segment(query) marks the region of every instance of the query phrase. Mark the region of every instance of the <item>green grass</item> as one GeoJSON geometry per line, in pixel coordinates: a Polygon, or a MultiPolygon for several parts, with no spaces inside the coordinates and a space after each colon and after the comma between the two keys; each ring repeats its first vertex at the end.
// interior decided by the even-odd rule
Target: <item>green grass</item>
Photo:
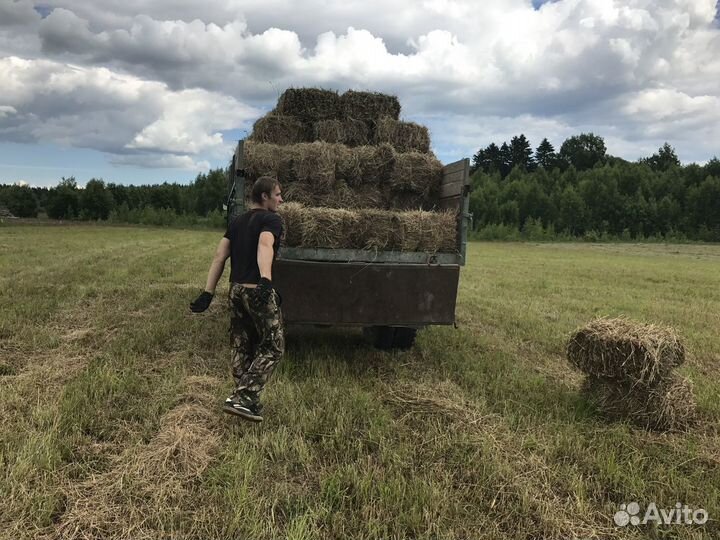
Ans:
{"type": "Polygon", "coordinates": [[[359,538],[365,539],[720,538],[720,399],[720,246],[688,245],[470,243],[468,265],[462,270],[457,312],[459,328],[433,327],[419,333],[415,348],[405,353],[381,353],[366,346],[357,330],[344,329],[289,330],[287,353],[264,393],[266,422],[256,426],[222,415],[218,407],[231,388],[224,282],[208,313],[192,317],[186,306],[202,286],[219,235],[215,232],[85,226],[59,227],[0,227],[0,532],[0,539],[47,538],[359,538]],[[563,351],[570,332],[597,315],[619,315],[672,325],[681,333],[690,355],[680,371],[694,382],[701,419],[699,427],[688,434],[659,434],[604,420],[579,396],[580,375],[569,368],[563,351]],[[611,519],[621,503],[633,501],[671,509],[677,501],[708,510],[711,519],[705,526],[616,527],[611,519]]]}

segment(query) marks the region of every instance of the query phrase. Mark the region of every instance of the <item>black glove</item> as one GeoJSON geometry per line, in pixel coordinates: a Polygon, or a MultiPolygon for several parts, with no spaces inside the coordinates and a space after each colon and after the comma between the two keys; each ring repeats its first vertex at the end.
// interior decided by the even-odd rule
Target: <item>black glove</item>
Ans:
{"type": "Polygon", "coordinates": [[[194,301],[190,303],[190,307],[191,311],[195,313],[199,313],[203,312],[207,310],[212,300],[214,295],[204,290],[194,301]]]}
{"type": "Polygon", "coordinates": [[[267,305],[269,303],[273,290],[272,282],[266,278],[260,278],[257,286],[255,290],[255,296],[258,302],[263,305],[267,305]]]}

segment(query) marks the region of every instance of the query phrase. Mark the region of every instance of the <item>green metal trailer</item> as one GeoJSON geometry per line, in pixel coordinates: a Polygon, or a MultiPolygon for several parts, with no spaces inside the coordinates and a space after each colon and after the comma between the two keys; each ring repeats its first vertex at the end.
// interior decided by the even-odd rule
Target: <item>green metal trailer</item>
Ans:
{"type": "MultiPolygon", "coordinates": [[[[283,316],[287,323],[327,326],[340,325],[361,326],[377,348],[383,349],[406,348],[412,346],[417,330],[429,325],[455,325],[455,311],[460,269],[465,264],[467,236],[472,217],[469,211],[469,162],[467,158],[444,166],[438,207],[456,211],[457,248],[451,253],[438,253],[281,247],[273,267],[273,283],[283,298],[283,316]]],[[[228,220],[245,211],[245,181],[243,163],[243,140],[238,142],[229,173],[228,220]]]]}

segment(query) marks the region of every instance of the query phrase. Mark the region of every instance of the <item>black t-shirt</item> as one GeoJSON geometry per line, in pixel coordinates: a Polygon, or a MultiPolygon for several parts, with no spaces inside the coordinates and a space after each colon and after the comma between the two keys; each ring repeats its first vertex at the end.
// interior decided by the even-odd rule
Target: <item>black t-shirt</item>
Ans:
{"type": "Polygon", "coordinates": [[[230,281],[238,283],[258,283],[260,279],[260,273],[257,261],[257,251],[260,233],[268,231],[274,235],[273,254],[273,261],[277,255],[282,233],[282,222],[280,216],[274,212],[262,209],[252,209],[237,217],[230,223],[224,236],[230,240],[231,266],[230,281]]]}

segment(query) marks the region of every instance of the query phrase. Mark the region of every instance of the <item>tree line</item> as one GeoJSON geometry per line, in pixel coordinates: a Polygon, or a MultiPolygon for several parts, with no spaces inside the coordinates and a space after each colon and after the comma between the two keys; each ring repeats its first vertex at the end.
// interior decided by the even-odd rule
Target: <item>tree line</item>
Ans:
{"type": "Polygon", "coordinates": [[[481,238],[517,236],[521,232],[535,235],[600,238],[607,237],[632,239],[663,238],[720,241],[720,160],[714,158],[704,165],[692,164],[683,166],[673,148],[667,142],[651,156],[632,162],[608,155],[603,138],[589,132],[568,138],[557,151],[546,138],[534,151],[524,135],[516,136],[499,146],[493,143],[479,150],[472,158],[472,187],[470,203],[475,229],[481,238]]]}
{"type": "MultiPolygon", "coordinates": [[[[478,151],[472,158],[472,187],[470,202],[476,236],[483,238],[538,238],[567,237],[640,239],[649,237],[714,241],[720,241],[720,161],[715,157],[704,165],[681,165],[674,149],[667,142],[651,156],[632,162],[608,155],[603,138],[588,132],[567,138],[557,151],[546,137],[534,151],[527,138],[521,134],[499,145],[492,143],[478,151]]],[[[74,178],[63,178],[56,187],[44,188],[0,184],[0,203],[17,217],[35,217],[41,212],[54,219],[101,220],[159,225],[201,223],[222,227],[224,222],[223,203],[227,194],[226,170],[217,169],[198,175],[189,185],[171,184],[128,186],[92,179],[80,190],[74,178]]]]}
{"type": "Polygon", "coordinates": [[[49,188],[12,185],[0,185],[0,201],[15,217],[35,217],[43,211],[50,219],[102,220],[160,225],[175,224],[194,224],[199,218],[221,227],[224,222],[223,204],[227,196],[227,170],[216,169],[198,175],[190,184],[165,183],[156,185],[123,185],[105,182],[101,179],[92,179],[80,190],[74,177],[62,178],[57,186],[49,188]]]}

